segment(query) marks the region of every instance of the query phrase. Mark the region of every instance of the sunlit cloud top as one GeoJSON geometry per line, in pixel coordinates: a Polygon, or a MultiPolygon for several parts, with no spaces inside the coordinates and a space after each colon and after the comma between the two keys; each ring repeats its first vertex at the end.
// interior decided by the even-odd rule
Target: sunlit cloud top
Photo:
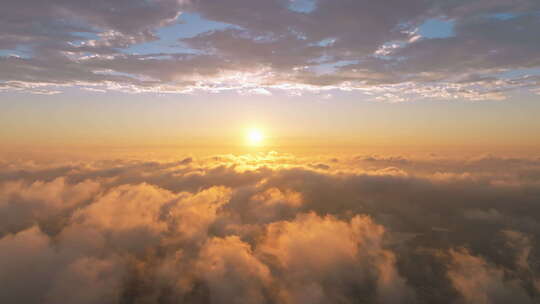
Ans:
{"type": "Polygon", "coordinates": [[[500,1],[486,0],[465,1],[417,0],[406,1],[394,0],[368,1],[336,0],[172,0],[70,1],[40,0],[22,1],[8,0],[3,2],[0,14],[0,90],[47,94],[60,93],[69,87],[102,92],[107,91],[181,93],[236,91],[240,93],[268,95],[280,90],[294,95],[309,91],[327,95],[340,90],[354,91],[370,99],[385,101],[403,101],[424,99],[503,100],[517,89],[536,94],[540,88],[540,39],[536,30],[540,27],[540,2],[533,0],[500,1]]]}

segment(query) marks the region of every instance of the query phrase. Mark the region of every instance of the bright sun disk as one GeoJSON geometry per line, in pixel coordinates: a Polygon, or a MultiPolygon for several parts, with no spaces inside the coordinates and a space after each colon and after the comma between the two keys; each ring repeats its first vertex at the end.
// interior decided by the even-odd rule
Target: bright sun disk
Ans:
{"type": "Polygon", "coordinates": [[[256,145],[261,144],[264,138],[264,137],[261,131],[254,129],[253,129],[248,132],[247,137],[249,144],[254,145],[256,145]]]}

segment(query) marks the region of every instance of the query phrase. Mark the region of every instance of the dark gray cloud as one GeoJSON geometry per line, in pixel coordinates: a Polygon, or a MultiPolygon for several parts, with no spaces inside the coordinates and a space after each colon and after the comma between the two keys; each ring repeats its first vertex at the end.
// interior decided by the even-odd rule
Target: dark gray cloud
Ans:
{"type": "Polygon", "coordinates": [[[0,47],[5,55],[0,58],[0,90],[15,90],[45,94],[61,92],[63,87],[76,86],[94,90],[119,90],[129,92],[177,92],[234,90],[256,92],[262,90],[356,90],[369,93],[375,100],[403,101],[420,98],[485,100],[504,99],[509,91],[520,89],[538,91],[538,78],[525,76],[529,70],[534,75],[540,67],[540,42],[535,31],[540,19],[540,7],[535,0],[503,1],[408,1],[386,0],[382,1],[314,0],[309,10],[292,9],[290,0],[238,0],[221,2],[202,0],[98,1],[31,1],[6,1],[0,14],[0,47]],[[177,44],[160,52],[136,54],[129,47],[161,40],[157,29],[183,21],[182,14],[198,14],[207,20],[221,22],[225,27],[179,39],[177,44]],[[425,21],[444,20],[453,28],[453,34],[439,37],[421,37],[420,31],[425,21]]]}
{"type": "Polygon", "coordinates": [[[182,159],[176,162],[134,161],[95,161],[72,163],[68,165],[14,162],[0,166],[0,301],[7,303],[140,303],[352,303],[359,299],[372,303],[536,303],[540,295],[540,278],[538,242],[540,238],[540,163],[538,159],[485,156],[477,158],[414,158],[395,155],[362,155],[338,160],[324,157],[306,158],[271,153],[257,157],[225,155],[219,157],[182,159]]]}

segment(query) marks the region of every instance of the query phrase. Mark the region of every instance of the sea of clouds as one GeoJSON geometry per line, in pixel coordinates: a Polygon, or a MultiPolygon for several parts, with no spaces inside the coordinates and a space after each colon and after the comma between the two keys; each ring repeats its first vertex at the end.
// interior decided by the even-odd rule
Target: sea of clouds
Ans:
{"type": "Polygon", "coordinates": [[[323,157],[301,158],[286,154],[269,153],[249,155],[226,155],[168,161],[119,160],[54,163],[19,161],[0,162],[0,303],[7,303],[302,303],[537,303],[540,298],[540,159],[486,156],[474,158],[446,158],[435,155],[419,159],[398,156],[360,155],[352,157],[323,157]]]}

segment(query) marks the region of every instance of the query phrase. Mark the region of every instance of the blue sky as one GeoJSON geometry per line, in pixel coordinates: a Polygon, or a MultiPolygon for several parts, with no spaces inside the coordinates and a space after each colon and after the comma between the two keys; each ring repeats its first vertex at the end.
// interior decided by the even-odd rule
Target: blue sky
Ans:
{"type": "Polygon", "coordinates": [[[198,14],[194,13],[183,13],[174,24],[160,28],[156,32],[158,40],[151,42],[135,44],[124,50],[126,53],[146,54],[161,53],[170,53],[183,52],[190,53],[195,52],[194,50],[183,46],[179,39],[193,37],[209,31],[220,30],[231,27],[232,25],[220,22],[211,21],[203,18],[198,14]]]}
{"type": "Polygon", "coordinates": [[[454,36],[454,23],[452,20],[436,19],[428,19],[422,24],[418,27],[418,32],[422,37],[431,38],[446,38],[454,36]]]}

